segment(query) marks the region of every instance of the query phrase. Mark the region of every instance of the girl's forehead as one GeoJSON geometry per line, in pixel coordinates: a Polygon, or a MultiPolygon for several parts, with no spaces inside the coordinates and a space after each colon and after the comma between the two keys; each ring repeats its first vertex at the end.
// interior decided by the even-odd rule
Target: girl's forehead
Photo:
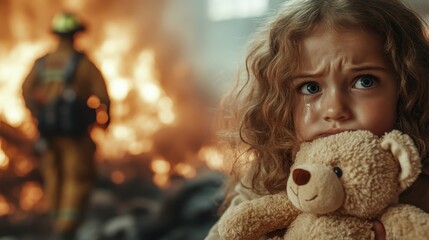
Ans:
{"type": "Polygon", "coordinates": [[[332,63],[333,60],[341,61],[341,63],[354,64],[364,64],[362,63],[388,65],[384,49],[384,45],[383,42],[379,36],[370,32],[359,29],[340,29],[330,28],[323,26],[321,26],[316,28],[298,41],[299,49],[297,58],[298,60],[298,68],[312,68],[321,64],[321,61],[326,61],[326,63],[332,63]]]}
{"type": "Polygon", "coordinates": [[[360,26],[342,27],[344,26],[329,26],[325,24],[319,24],[312,28],[300,37],[298,42],[301,46],[303,42],[322,39],[329,39],[331,40],[341,38],[345,40],[352,41],[356,39],[363,40],[377,41],[381,43],[382,38],[378,35],[371,31],[360,26]]]}

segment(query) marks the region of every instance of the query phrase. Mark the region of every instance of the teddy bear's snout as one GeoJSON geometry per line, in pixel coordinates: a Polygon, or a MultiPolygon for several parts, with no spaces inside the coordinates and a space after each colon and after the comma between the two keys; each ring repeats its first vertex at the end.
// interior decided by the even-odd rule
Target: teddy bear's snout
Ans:
{"type": "Polygon", "coordinates": [[[303,169],[298,168],[298,169],[293,170],[292,177],[294,182],[299,186],[305,185],[306,184],[310,181],[311,175],[312,174],[308,171],[303,169]]]}

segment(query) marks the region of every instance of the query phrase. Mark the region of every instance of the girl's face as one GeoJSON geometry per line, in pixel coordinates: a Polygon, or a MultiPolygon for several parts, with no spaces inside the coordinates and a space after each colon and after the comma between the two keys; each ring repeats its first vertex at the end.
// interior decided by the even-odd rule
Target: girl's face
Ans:
{"type": "Polygon", "coordinates": [[[294,75],[292,82],[295,89],[294,110],[293,117],[296,136],[299,140],[306,141],[348,130],[356,130],[361,129],[368,130],[379,136],[394,128],[397,117],[396,113],[399,94],[399,84],[395,73],[384,54],[382,41],[374,35],[360,30],[348,30],[340,31],[320,26],[303,39],[301,47],[299,66],[294,75]]]}

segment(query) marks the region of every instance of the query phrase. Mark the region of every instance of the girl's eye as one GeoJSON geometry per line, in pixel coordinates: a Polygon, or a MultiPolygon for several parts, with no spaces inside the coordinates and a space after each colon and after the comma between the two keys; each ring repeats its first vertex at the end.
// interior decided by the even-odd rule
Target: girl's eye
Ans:
{"type": "Polygon", "coordinates": [[[316,92],[320,92],[320,88],[319,84],[318,84],[314,82],[311,82],[303,84],[300,88],[301,93],[308,95],[318,93],[316,92]]]}
{"type": "Polygon", "coordinates": [[[355,88],[360,89],[366,89],[374,87],[377,83],[378,80],[377,77],[370,75],[362,75],[364,76],[359,76],[356,81],[354,85],[355,88]]]}

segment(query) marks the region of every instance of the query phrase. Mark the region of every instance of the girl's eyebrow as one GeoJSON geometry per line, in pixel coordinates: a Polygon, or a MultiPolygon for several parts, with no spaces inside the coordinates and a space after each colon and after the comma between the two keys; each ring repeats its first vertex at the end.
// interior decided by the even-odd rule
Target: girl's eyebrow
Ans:
{"type": "Polygon", "coordinates": [[[351,70],[356,71],[367,71],[371,70],[382,71],[386,71],[387,73],[388,69],[382,66],[376,65],[363,65],[365,66],[360,66],[352,67],[351,70]]]}
{"type": "MultiPolygon", "coordinates": [[[[359,72],[360,71],[381,71],[388,72],[388,70],[386,67],[376,64],[378,65],[370,65],[354,66],[350,68],[353,71],[359,72]]],[[[322,75],[322,73],[316,73],[318,72],[313,73],[309,72],[305,73],[304,71],[304,73],[300,73],[296,75],[293,75],[292,78],[294,80],[298,79],[313,78],[318,77],[322,75]]]]}
{"type": "Polygon", "coordinates": [[[293,75],[292,78],[293,80],[302,79],[309,78],[313,78],[318,77],[322,75],[322,73],[301,73],[303,74],[293,75]]]}

